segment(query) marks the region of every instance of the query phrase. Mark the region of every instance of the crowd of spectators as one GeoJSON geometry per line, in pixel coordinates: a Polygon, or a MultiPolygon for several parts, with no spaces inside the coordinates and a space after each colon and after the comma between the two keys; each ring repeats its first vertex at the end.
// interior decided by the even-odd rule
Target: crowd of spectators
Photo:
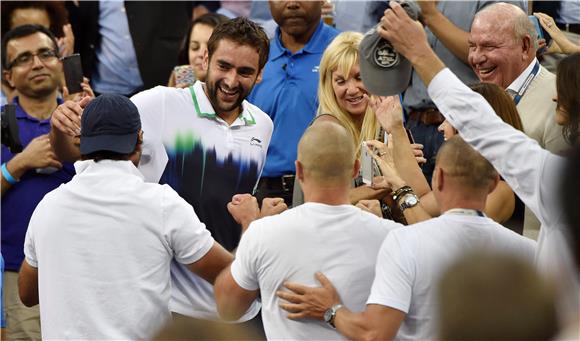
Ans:
{"type": "Polygon", "coordinates": [[[2,340],[73,339],[370,339],[374,340],[477,339],[580,339],[580,219],[577,206],[580,184],[580,1],[291,1],[2,1],[1,269],[2,340]],[[72,85],[62,57],[78,56],[82,82],[72,85]]]}

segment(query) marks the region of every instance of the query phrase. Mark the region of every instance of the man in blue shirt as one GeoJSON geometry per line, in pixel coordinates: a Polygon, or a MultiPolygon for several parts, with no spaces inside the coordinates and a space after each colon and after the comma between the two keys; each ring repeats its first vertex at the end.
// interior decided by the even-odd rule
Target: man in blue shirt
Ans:
{"type": "Polygon", "coordinates": [[[16,116],[21,144],[25,147],[22,152],[14,154],[3,144],[0,157],[2,163],[1,192],[1,240],[2,254],[5,260],[5,271],[3,285],[7,323],[7,339],[18,339],[40,340],[40,325],[38,307],[28,309],[19,301],[17,281],[19,268],[24,258],[23,250],[24,239],[30,218],[35,208],[44,195],[72,178],[74,170],[71,164],[63,164],[57,160],[48,137],[50,129],[50,117],[55,108],[62,102],[58,97],[58,89],[62,76],[62,65],[59,59],[57,42],[51,32],[39,25],[25,25],[16,28],[5,34],[2,44],[2,63],[6,80],[17,90],[18,96],[14,98],[13,103],[16,107],[16,116]]]}
{"type": "Polygon", "coordinates": [[[279,26],[270,47],[269,59],[264,69],[262,82],[256,85],[248,100],[268,114],[273,119],[274,129],[267,155],[266,163],[258,187],[257,195],[259,202],[265,197],[281,197],[288,203],[292,202],[292,195],[295,170],[294,163],[298,141],[314,116],[318,107],[317,92],[319,78],[318,67],[324,50],[339,32],[333,28],[324,24],[321,19],[321,10],[322,2],[300,1],[273,1],[269,3],[272,16],[279,26]]]}

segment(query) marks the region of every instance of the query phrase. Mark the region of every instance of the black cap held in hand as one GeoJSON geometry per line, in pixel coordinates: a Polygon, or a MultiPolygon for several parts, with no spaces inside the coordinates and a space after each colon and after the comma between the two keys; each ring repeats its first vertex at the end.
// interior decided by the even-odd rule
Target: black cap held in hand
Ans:
{"type": "Polygon", "coordinates": [[[80,151],[82,155],[86,155],[99,151],[109,151],[124,154],[130,154],[135,150],[141,125],[140,116],[137,107],[125,96],[109,94],[103,94],[90,102],[83,111],[81,123],[80,151]]]}

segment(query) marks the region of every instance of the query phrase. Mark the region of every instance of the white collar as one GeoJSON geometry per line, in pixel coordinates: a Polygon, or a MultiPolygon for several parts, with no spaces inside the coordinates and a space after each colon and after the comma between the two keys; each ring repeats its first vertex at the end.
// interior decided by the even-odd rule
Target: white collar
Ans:
{"type": "MultiPolygon", "coordinates": [[[[222,123],[227,125],[227,123],[220,118],[216,113],[205,93],[203,86],[205,84],[198,80],[192,87],[195,98],[191,98],[194,102],[194,108],[196,113],[199,117],[203,117],[207,118],[214,119],[222,123]]],[[[254,117],[251,112],[247,101],[244,99],[242,103],[242,111],[236,119],[230,126],[249,125],[253,125],[256,123],[254,117]]]]}
{"type": "Polygon", "coordinates": [[[94,171],[102,172],[103,170],[108,171],[119,172],[133,175],[137,176],[141,179],[145,179],[143,175],[135,166],[132,161],[126,160],[103,160],[96,162],[93,159],[89,160],[76,161],[74,164],[76,174],[86,173],[90,173],[94,171]]]}
{"type": "Polygon", "coordinates": [[[538,61],[535,57],[532,61],[520,75],[510,84],[506,90],[510,89],[516,92],[519,91],[528,76],[532,71],[535,65],[538,61]]]}

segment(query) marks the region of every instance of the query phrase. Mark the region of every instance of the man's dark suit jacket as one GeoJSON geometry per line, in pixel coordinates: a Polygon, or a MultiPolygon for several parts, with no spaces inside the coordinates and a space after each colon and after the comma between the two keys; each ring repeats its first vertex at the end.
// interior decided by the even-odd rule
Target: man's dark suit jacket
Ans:
{"type": "MultiPolygon", "coordinates": [[[[130,30],[135,49],[140,72],[146,89],[159,85],[166,85],[172,69],[177,64],[177,56],[180,45],[186,32],[192,11],[191,3],[183,1],[124,1],[130,30]]],[[[69,12],[69,18],[75,37],[75,52],[81,54],[84,75],[90,78],[95,70],[97,61],[96,51],[100,43],[99,24],[99,1],[78,1],[78,5],[70,1],[66,1],[66,6],[69,12]]]]}

